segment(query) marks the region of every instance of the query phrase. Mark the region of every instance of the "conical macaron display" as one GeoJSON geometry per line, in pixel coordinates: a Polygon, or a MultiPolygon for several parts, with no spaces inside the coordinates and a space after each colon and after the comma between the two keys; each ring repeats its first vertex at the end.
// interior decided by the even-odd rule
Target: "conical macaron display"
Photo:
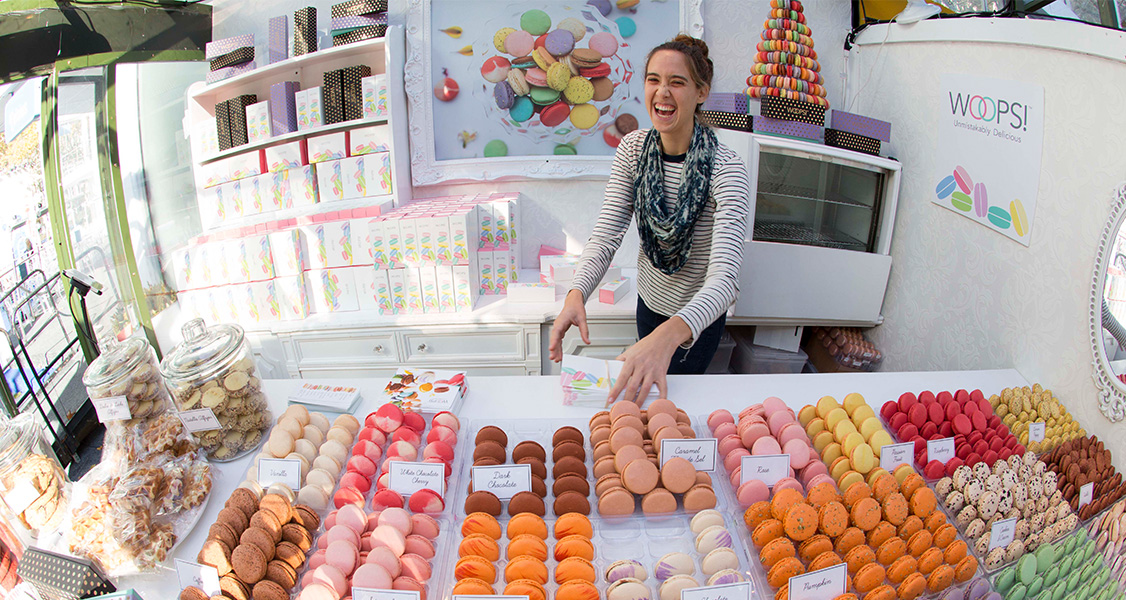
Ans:
{"type": "Polygon", "coordinates": [[[807,26],[803,6],[800,0],[770,0],[771,11],[770,16],[764,23],[750,75],[747,79],[747,95],[754,98],[777,97],[813,103],[825,107],[829,106],[812,37],[812,30],[807,26]]]}

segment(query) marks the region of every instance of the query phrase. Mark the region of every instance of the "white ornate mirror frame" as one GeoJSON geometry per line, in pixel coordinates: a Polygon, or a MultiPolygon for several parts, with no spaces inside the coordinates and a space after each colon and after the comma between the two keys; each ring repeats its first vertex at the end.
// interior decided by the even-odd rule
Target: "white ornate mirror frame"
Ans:
{"type": "MultiPolygon", "coordinates": [[[[409,123],[410,155],[413,185],[429,185],[447,182],[470,181],[489,181],[504,178],[562,178],[609,177],[613,156],[516,156],[479,159],[438,160],[435,155],[434,130],[432,120],[434,97],[430,80],[431,66],[431,0],[409,0],[406,28],[407,61],[404,66],[404,82],[410,116],[409,123]]],[[[677,0],[680,4],[680,30],[697,38],[703,35],[702,0],[677,0]]]]}
{"type": "Polygon", "coordinates": [[[1102,305],[1107,269],[1113,254],[1115,239],[1126,215],[1126,184],[1118,189],[1110,214],[1101,237],[1095,261],[1090,297],[1089,312],[1090,337],[1092,354],[1093,379],[1099,391],[1099,407],[1105,417],[1114,423],[1126,417],[1126,385],[1121,382],[1113,372],[1106,354],[1103,342],[1102,305]]]}

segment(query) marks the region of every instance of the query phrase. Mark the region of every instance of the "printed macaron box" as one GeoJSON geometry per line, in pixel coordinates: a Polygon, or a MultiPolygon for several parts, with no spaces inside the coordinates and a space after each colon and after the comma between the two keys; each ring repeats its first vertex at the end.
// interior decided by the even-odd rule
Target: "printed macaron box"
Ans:
{"type": "Polygon", "coordinates": [[[389,152],[391,148],[391,133],[388,125],[377,125],[373,126],[357,128],[349,130],[349,156],[358,156],[383,152],[389,152]]]}
{"type": "Polygon", "coordinates": [[[348,154],[348,132],[345,131],[310,137],[306,140],[309,163],[315,163],[346,158],[348,154]]]}
{"type": "Polygon", "coordinates": [[[397,268],[388,270],[389,287],[391,296],[391,303],[393,314],[406,314],[407,310],[406,289],[406,268],[397,268]]]}
{"type": "Polygon", "coordinates": [[[454,304],[456,312],[471,312],[479,294],[479,287],[475,279],[476,273],[471,266],[463,265],[456,265],[452,267],[454,298],[454,304]]]}
{"type": "Polygon", "coordinates": [[[477,233],[480,227],[478,218],[479,214],[475,208],[462,208],[447,217],[449,224],[450,254],[454,265],[468,265],[470,260],[470,254],[476,254],[478,238],[477,233]]]}
{"type": "Polygon", "coordinates": [[[266,280],[249,283],[251,296],[251,300],[257,308],[260,322],[272,322],[281,320],[283,315],[281,305],[280,297],[277,291],[277,287],[272,280],[266,280]]]}
{"type": "Polygon", "coordinates": [[[389,114],[387,83],[387,74],[377,74],[361,79],[363,110],[363,118],[370,119],[386,118],[389,114]]]}
{"type": "Polygon", "coordinates": [[[297,168],[308,164],[306,140],[299,140],[265,148],[266,163],[269,173],[275,173],[288,169],[297,168]]]}
{"type": "Polygon", "coordinates": [[[312,270],[305,272],[307,284],[309,288],[309,296],[313,312],[319,314],[359,310],[359,296],[353,268],[333,268],[312,270]]]}
{"type": "Polygon", "coordinates": [[[455,282],[453,274],[453,267],[448,265],[442,265],[435,268],[437,282],[439,309],[439,313],[451,313],[456,312],[455,297],[455,282]]]}
{"type": "Polygon", "coordinates": [[[342,199],[356,199],[370,195],[368,174],[365,165],[365,156],[344,158],[339,161],[342,173],[342,199]]]}
{"type": "Polygon", "coordinates": [[[421,275],[418,267],[409,267],[405,269],[405,282],[406,312],[409,314],[424,314],[422,283],[421,275]]]}
{"type": "Polygon", "coordinates": [[[275,277],[273,281],[275,294],[280,308],[282,321],[298,321],[307,318],[311,311],[309,298],[305,283],[304,272],[294,276],[275,277]]]}
{"type": "Polygon", "coordinates": [[[343,200],[345,191],[344,164],[346,159],[332,160],[319,163],[316,169],[316,187],[318,191],[318,196],[321,202],[343,200]]]}
{"type": "Polygon", "coordinates": [[[436,267],[432,266],[424,266],[419,268],[422,296],[423,309],[426,314],[440,313],[440,305],[436,267]]]}

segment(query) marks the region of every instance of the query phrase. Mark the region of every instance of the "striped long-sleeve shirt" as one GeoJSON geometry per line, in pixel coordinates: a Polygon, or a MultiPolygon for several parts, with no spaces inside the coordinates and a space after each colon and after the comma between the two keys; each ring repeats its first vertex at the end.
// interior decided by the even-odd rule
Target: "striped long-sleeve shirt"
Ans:
{"type": "MultiPolygon", "coordinates": [[[[749,210],[749,185],[746,165],[736,153],[720,143],[715,154],[709,197],[695,225],[690,255],[681,270],[668,276],[653,266],[641,248],[638,255],[638,292],[648,308],[660,314],[681,317],[690,328],[693,337],[683,347],[690,347],[702,332],[735,302],[739,289],[739,277],[749,210]]],[[[580,290],[585,300],[590,296],[605,273],[633,218],[635,197],[634,182],[646,130],[638,130],[625,136],[617,148],[599,217],[584,250],[571,287],[580,290]]],[[[666,207],[676,205],[684,162],[666,159],[662,160],[666,207]]]]}

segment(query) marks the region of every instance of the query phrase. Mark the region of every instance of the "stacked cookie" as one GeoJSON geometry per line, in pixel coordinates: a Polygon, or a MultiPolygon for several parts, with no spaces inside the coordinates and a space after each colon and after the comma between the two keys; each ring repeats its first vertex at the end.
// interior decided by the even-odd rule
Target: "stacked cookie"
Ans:
{"type": "Polygon", "coordinates": [[[803,494],[807,488],[821,481],[831,481],[826,465],[819,460],[811,442],[791,409],[780,398],[770,397],[760,404],[754,404],[741,411],[737,423],[729,411],[722,409],[712,412],[707,419],[712,435],[719,440],[718,448],[740,505],[745,508],[757,502],[769,499],[772,490],[792,488],[803,494]],[[754,479],[741,483],[741,462],[743,456],[785,454],[790,455],[790,475],[780,480],[771,488],[760,480],[754,479]]]}
{"type": "Polygon", "coordinates": [[[296,491],[281,483],[274,483],[267,488],[271,491],[287,496],[291,501],[306,505],[321,513],[327,508],[347,458],[347,453],[359,428],[359,422],[350,414],[338,416],[331,425],[325,415],[307,410],[304,406],[295,404],[288,407],[278,420],[262,452],[256,457],[247,473],[246,481],[258,486],[259,461],[265,457],[300,461],[300,486],[296,491]]]}
{"type": "Polygon", "coordinates": [[[828,105],[813,40],[811,30],[806,23],[803,6],[799,0],[771,0],[770,18],[764,22],[764,27],[747,83],[746,93],[753,98],[776,97],[813,103],[822,106],[828,105]]]}
{"type": "Polygon", "coordinates": [[[848,591],[866,599],[895,599],[912,600],[926,593],[938,593],[954,585],[969,581],[977,573],[978,563],[939,508],[935,494],[909,465],[901,465],[894,475],[885,472],[877,474],[870,485],[863,481],[853,482],[842,494],[829,482],[814,484],[804,498],[794,489],[780,490],[771,500],[755,503],[743,515],[769,582],[777,591],[774,598],[781,600],[788,597],[788,582],[791,577],[843,563],[848,567],[848,591]]]}
{"type": "Polygon", "coordinates": [[[1120,590],[1120,579],[1112,579],[1112,571],[1106,555],[1100,552],[1095,541],[1087,538],[1084,531],[1078,531],[1057,543],[1041,545],[1034,554],[1027,554],[1014,565],[1005,569],[995,576],[993,581],[996,591],[1008,598],[1022,598],[1035,599],[1072,597],[1096,600],[1108,600],[1122,597],[1120,590]]]}
{"type": "MultiPolygon", "coordinates": [[[[532,440],[525,440],[516,444],[512,451],[512,463],[529,465],[531,473],[531,490],[518,492],[507,501],[507,513],[511,516],[529,512],[542,518],[546,513],[547,487],[545,481],[547,476],[546,453],[542,445],[532,440]]],[[[508,465],[508,436],[500,427],[489,425],[479,429],[475,437],[475,447],[473,453],[473,467],[508,465]]],[[[465,513],[484,512],[498,518],[505,510],[505,505],[495,493],[487,489],[475,490],[471,479],[464,505],[465,513]]],[[[577,465],[571,466],[585,481],[586,467],[582,459],[577,459],[577,465]]]]}
{"type": "Polygon", "coordinates": [[[504,595],[527,595],[530,600],[547,600],[550,581],[555,583],[552,597],[562,600],[597,600],[599,593],[595,581],[593,534],[593,526],[586,516],[576,512],[560,515],[550,529],[553,546],[548,553],[549,527],[542,517],[528,512],[518,514],[509,519],[502,539],[502,527],[493,515],[480,512],[467,515],[462,524],[462,538],[458,547],[459,558],[454,567],[455,582],[451,594],[494,595],[499,573],[498,566],[503,565],[504,595]],[[550,576],[549,563],[554,563],[554,577],[550,576]]]}
{"type": "Polygon", "coordinates": [[[426,596],[426,588],[432,574],[431,561],[436,554],[435,542],[440,532],[439,522],[427,515],[410,513],[402,508],[392,508],[366,513],[355,504],[346,504],[325,518],[325,527],[317,541],[317,551],[310,556],[308,569],[301,579],[302,589],[298,598],[318,600],[343,598],[351,595],[352,588],[389,589],[419,592],[423,600],[426,596]]]}
{"type": "Polygon", "coordinates": [[[1051,471],[1030,451],[1021,456],[1013,455],[1007,461],[998,460],[991,468],[983,461],[972,466],[964,465],[956,469],[952,477],[944,477],[935,484],[935,492],[957,526],[971,543],[974,550],[990,572],[1018,560],[1027,552],[1034,552],[1038,547],[1074,530],[1079,525],[1079,519],[1063,499],[1063,493],[1058,489],[1056,473],[1051,471]],[[991,544],[991,527],[999,520],[1018,518],[1013,541],[1002,547],[991,544]]]}
{"type": "Polygon", "coordinates": [[[1092,521],[1088,529],[1091,540],[1095,542],[1095,550],[1101,553],[1111,571],[1110,576],[1121,586],[1126,586],[1126,500],[1121,500],[1116,503],[1100,517],[1092,521]]]}
{"type": "MultiPolygon", "coordinates": [[[[285,496],[270,493],[260,497],[248,488],[241,487],[234,490],[219,513],[197,558],[198,563],[214,567],[219,571],[222,594],[234,600],[286,600],[297,582],[297,571],[305,562],[306,554],[312,546],[312,534],[321,523],[316,511],[305,505],[293,505],[285,496]]],[[[181,599],[196,598],[203,590],[195,589],[181,591],[181,599]]]]}
{"type": "Polygon", "coordinates": [[[989,400],[995,412],[1001,419],[1019,438],[1020,442],[1035,452],[1046,452],[1063,442],[1087,436],[1086,432],[1051,392],[1037,383],[1031,387],[1006,388],[998,395],[991,396],[989,400]],[[1041,442],[1029,440],[1029,424],[1037,422],[1044,423],[1044,438],[1041,442]]]}
{"type": "Polygon", "coordinates": [[[1112,463],[1111,453],[1095,435],[1066,441],[1040,457],[1050,471],[1057,475],[1057,484],[1065,500],[1078,515],[1080,519],[1085,521],[1108,507],[1126,494],[1126,485],[1112,463]],[[1078,505],[1081,487],[1088,484],[1094,484],[1092,496],[1089,503],[1082,507],[1078,505]]]}
{"type": "MultiPolygon", "coordinates": [[[[729,584],[747,581],[740,569],[739,559],[734,550],[734,536],[727,530],[722,514],[712,509],[698,512],[691,521],[690,526],[694,538],[695,558],[684,552],[670,552],[663,555],[653,566],[653,576],[659,581],[658,594],[660,600],[678,600],[682,590],[699,587],[700,583],[696,578],[698,570],[703,576],[708,586],[729,584]],[[695,564],[699,560],[699,571],[695,564]]],[[[607,581],[613,589],[628,585],[629,578],[622,575],[631,574],[639,581],[643,582],[645,577],[636,578],[636,574],[645,573],[644,569],[637,570],[639,563],[628,559],[616,562],[607,570],[607,581]]]]}
{"type": "Polygon", "coordinates": [[[931,480],[952,475],[956,469],[964,464],[972,467],[980,461],[990,467],[999,460],[1008,460],[1012,455],[1022,456],[1026,449],[993,411],[991,404],[980,390],[958,390],[954,393],[922,391],[918,396],[910,392],[903,393],[897,401],[888,401],[881,408],[881,415],[900,442],[914,442],[915,463],[931,480]],[[945,462],[928,460],[926,441],[954,437],[956,456],[945,462]]]}
{"type": "Polygon", "coordinates": [[[875,413],[860,394],[852,393],[845,396],[843,406],[830,396],[821,397],[816,404],[804,406],[798,414],[799,421],[804,427],[823,463],[828,466],[829,474],[841,490],[846,490],[854,483],[866,480],[870,482],[886,471],[879,466],[882,447],[891,443],[891,437],[884,429],[875,413]]]}
{"type": "Polygon", "coordinates": [[[868,371],[876,370],[882,362],[882,354],[874,344],[866,339],[859,328],[825,327],[818,327],[813,329],[813,335],[833,360],[845,367],[853,369],[868,371]]]}

